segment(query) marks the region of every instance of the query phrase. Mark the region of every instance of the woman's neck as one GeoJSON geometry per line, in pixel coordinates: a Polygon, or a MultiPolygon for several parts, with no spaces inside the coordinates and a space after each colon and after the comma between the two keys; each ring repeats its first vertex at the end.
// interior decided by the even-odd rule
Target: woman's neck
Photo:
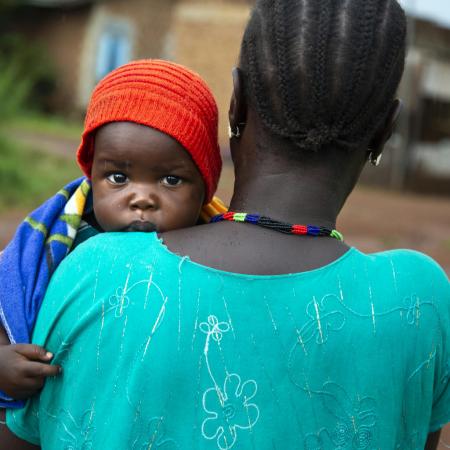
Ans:
{"type": "Polygon", "coordinates": [[[291,171],[276,170],[276,166],[271,166],[270,170],[263,170],[257,169],[259,175],[240,177],[238,176],[235,182],[234,194],[230,204],[230,211],[253,213],[264,215],[276,220],[299,224],[307,224],[335,228],[337,215],[342,205],[342,193],[339,193],[337,183],[327,178],[325,174],[315,173],[305,173],[301,170],[291,171]]]}
{"type": "Polygon", "coordinates": [[[300,150],[288,140],[276,137],[266,132],[253,111],[249,108],[246,125],[239,139],[232,139],[230,143],[235,171],[235,185],[230,207],[231,211],[261,214],[276,220],[297,224],[309,224],[331,228],[335,227],[337,217],[348,195],[354,187],[365,162],[364,152],[346,152],[338,148],[327,148],[317,152],[300,150]]]}

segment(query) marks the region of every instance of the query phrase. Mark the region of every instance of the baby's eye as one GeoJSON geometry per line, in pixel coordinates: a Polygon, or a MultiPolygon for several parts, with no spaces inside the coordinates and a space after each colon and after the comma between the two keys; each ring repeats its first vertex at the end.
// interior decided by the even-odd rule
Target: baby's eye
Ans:
{"type": "Polygon", "coordinates": [[[114,173],[110,174],[107,178],[107,180],[113,184],[118,185],[124,184],[128,181],[128,177],[124,174],[122,173],[117,172],[119,173],[114,173]]]}
{"type": "Polygon", "coordinates": [[[162,178],[162,183],[169,186],[177,186],[181,184],[182,183],[182,179],[180,177],[172,175],[170,175],[162,178]]]}

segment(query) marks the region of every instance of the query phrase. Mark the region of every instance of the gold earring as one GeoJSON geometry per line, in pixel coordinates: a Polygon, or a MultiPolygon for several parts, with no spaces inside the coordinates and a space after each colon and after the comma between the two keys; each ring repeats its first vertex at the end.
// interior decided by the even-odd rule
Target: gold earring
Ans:
{"type": "Polygon", "coordinates": [[[236,131],[233,131],[230,124],[228,124],[228,135],[230,139],[233,138],[239,138],[240,136],[240,131],[238,126],[236,126],[236,131]]]}
{"type": "Polygon", "coordinates": [[[368,159],[373,166],[378,167],[381,161],[382,157],[382,153],[381,153],[375,158],[372,151],[369,154],[369,155],[368,159]]]}

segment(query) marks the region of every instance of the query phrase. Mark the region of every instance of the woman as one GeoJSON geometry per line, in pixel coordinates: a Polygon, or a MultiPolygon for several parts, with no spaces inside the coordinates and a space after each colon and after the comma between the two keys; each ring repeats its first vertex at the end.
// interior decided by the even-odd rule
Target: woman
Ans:
{"type": "MultiPolygon", "coordinates": [[[[230,109],[231,147],[236,177],[231,213],[211,224],[157,235],[136,233],[133,237],[106,233],[81,245],[56,271],[36,325],[34,340],[55,353],[54,363],[64,367],[63,377],[47,382],[42,392],[21,412],[8,415],[8,426],[16,435],[43,448],[126,449],[142,448],[295,449],[411,449],[436,448],[439,430],[450,418],[449,282],[442,270],[427,256],[406,250],[367,255],[347,246],[334,229],[337,216],[367,161],[377,163],[398,115],[401,103],[393,98],[403,71],[405,47],[405,16],[396,0],[329,0],[275,1],[259,0],[244,35],[238,69],[233,72],[234,89],[230,109]]],[[[0,448],[37,448],[9,436],[0,440],[0,448]]]]}

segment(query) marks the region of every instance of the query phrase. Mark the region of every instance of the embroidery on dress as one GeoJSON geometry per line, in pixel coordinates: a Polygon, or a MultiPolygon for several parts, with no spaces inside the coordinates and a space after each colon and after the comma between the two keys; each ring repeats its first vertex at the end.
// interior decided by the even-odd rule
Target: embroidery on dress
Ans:
{"type": "Polygon", "coordinates": [[[413,294],[410,298],[405,298],[406,312],[406,320],[409,325],[418,325],[420,318],[420,305],[421,307],[420,298],[413,294]]]}
{"type": "MultiPolygon", "coordinates": [[[[148,303],[148,298],[150,294],[150,288],[154,287],[158,292],[164,305],[167,300],[161,289],[153,280],[152,274],[151,273],[148,279],[141,280],[131,285],[129,285],[131,274],[131,267],[123,286],[121,285],[116,288],[114,293],[109,298],[109,306],[106,312],[114,311],[115,318],[121,318],[131,303],[130,298],[128,294],[138,286],[141,285],[146,285],[146,292],[143,304],[145,310],[148,303]]],[[[159,322],[161,322],[165,311],[164,310],[159,322]]]]}
{"type": "Polygon", "coordinates": [[[64,432],[63,437],[60,438],[62,443],[61,450],[93,450],[91,437],[93,429],[92,422],[92,410],[85,411],[80,419],[76,420],[69,411],[62,409],[57,416],[58,426],[62,428],[64,432]]]}
{"type": "Polygon", "coordinates": [[[323,450],[331,448],[338,450],[360,450],[372,448],[375,446],[377,416],[376,415],[376,403],[374,399],[370,397],[359,397],[351,398],[341,386],[332,382],[325,382],[321,391],[309,391],[311,394],[320,396],[324,408],[335,420],[335,425],[331,428],[323,428],[314,434],[310,434],[305,437],[304,446],[306,450],[323,450]]]}
{"type": "Polygon", "coordinates": [[[257,381],[249,379],[244,382],[237,373],[226,373],[223,385],[219,385],[211,368],[209,357],[210,345],[214,342],[219,346],[225,332],[226,334],[230,329],[229,322],[219,322],[216,316],[210,315],[206,322],[200,323],[200,330],[206,334],[204,353],[208,373],[213,385],[204,392],[202,402],[203,408],[207,415],[202,424],[202,434],[205,439],[216,440],[217,446],[220,450],[228,450],[234,446],[238,438],[238,430],[252,430],[259,418],[259,407],[252,401],[257,392],[257,381]]]}
{"type": "Polygon", "coordinates": [[[427,301],[421,301],[417,295],[412,295],[404,299],[404,305],[383,311],[375,311],[375,305],[371,302],[369,312],[360,312],[353,309],[341,301],[340,297],[334,294],[327,294],[319,302],[315,298],[306,305],[306,316],[308,319],[304,325],[296,332],[295,340],[289,353],[288,362],[288,368],[291,380],[296,385],[298,385],[299,369],[303,366],[305,355],[307,358],[309,349],[313,344],[322,345],[326,344],[331,334],[339,331],[343,329],[346,323],[346,318],[351,315],[360,319],[371,321],[373,333],[377,332],[376,322],[381,318],[397,313],[410,326],[418,326],[422,312],[425,306],[434,309],[434,303],[427,301]]]}
{"type": "Polygon", "coordinates": [[[150,449],[165,450],[179,450],[179,446],[173,439],[166,437],[166,433],[163,421],[163,417],[153,417],[138,433],[137,437],[132,444],[132,450],[146,450],[150,449]]]}
{"type": "Polygon", "coordinates": [[[342,329],[345,323],[345,317],[343,313],[337,309],[341,303],[337,297],[333,295],[325,296],[319,303],[315,298],[306,306],[306,314],[309,319],[300,330],[299,335],[299,341],[304,345],[306,344],[314,338],[317,344],[323,344],[327,342],[330,331],[338,331],[342,329]],[[334,302],[338,303],[334,306],[333,306],[334,302]]]}
{"type": "Polygon", "coordinates": [[[322,345],[326,343],[331,333],[340,331],[344,326],[346,322],[344,313],[338,309],[342,309],[342,304],[338,297],[334,295],[327,295],[319,302],[314,298],[306,307],[306,316],[310,319],[297,331],[295,341],[290,350],[288,360],[288,369],[290,378],[293,383],[298,386],[297,378],[300,372],[299,368],[302,367],[305,356],[308,356],[308,347],[314,343],[318,345],[322,345]]]}

